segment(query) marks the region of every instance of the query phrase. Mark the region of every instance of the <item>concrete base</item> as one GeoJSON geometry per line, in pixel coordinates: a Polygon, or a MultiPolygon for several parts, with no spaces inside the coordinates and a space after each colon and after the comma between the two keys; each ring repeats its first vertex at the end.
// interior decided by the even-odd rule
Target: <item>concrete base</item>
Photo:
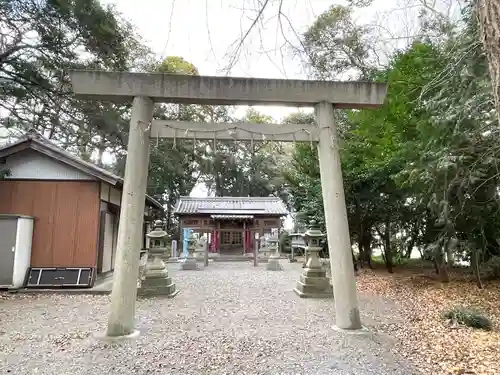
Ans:
{"type": "Polygon", "coordinates": [[[195,259],[199,261],[203,261],[205,257],[205,253],[204,249],[200,249],[202,250],[196,250],[194,255],[195,259]]]}
{"type": "Polygon", "coordinates": [[[269,271],[282,271],[283,269],[282,265],[280,263],[280,257],[270,257],[266,265],[265,269],[269,271]]]}
{"type": "Polygon", "coordinates": [[[349,334],[356,335],[369,335],[372,333],[369,329],[365,327],[361,327],[360,329],[342,329],[335,325],[335,326],[332,327],[335,331],[349,334]]]}
{"type": "Polygon", "coordinates": [[[305,268],[294,290],[301,298],[334,298],[333,287],[330,283],[329,279],[326,277],[326,273],[323,269],[319,268],[305,268]]]}
{"type": "Polygon", "coordinates": [[[138,289],[138,297],[160,297],[173,298],[179,293],[174,284],[173,288],[169,286],[158,288],[141,288],[140,292],[138,289]]]}
{"type": "Polygon", "coordinates": [[[137,296],[163,296],[172,297],[177,295],[176,286],[169,275],[164,262],[161,256],[161,254],[155,253],[156,248],[149,251],[152,253],[153,257],[149,257],[146,267],[144,276],[141,278],[137,292],[137,296]]]}
{"type": "Polygon", "coordinates": [[[183,270],[198,270],[200,269],[195,258],[186,258],[180,262],[181,266],[180,269],[183,270]]]}
{"type": "Polygon", "coordinates": [[[138,338],[140,334],[139,330],[134,330],[133,332],[127,335],[119,336],[108,336],[106,332],[102,333],[97,333],[93,336],[98,340],[103,341],[109,343],[117,343],[125,341],[132,340],[138,338]]]}
{"type": "Polygon", "coordinates": [[[169,263],[176,263],[180,260],[179,259],[178,257],[171,257],[169,258],[164,262],[169,263]]]}
{"type": "Polygon", "coordinates": [[[326,291],[311,291],[310,289],[304,288],[300,285],[299,284],[292,290],[301,298],[334,298],[333,292],[333,288],[330,289],[332,290],[326,291]]]}
{"type": "Polygon", "coordinates": [[[148,278],[142,281],[141,286],[138,290],[137,293],[138,296],[166,296],[167,298],[171,298],[175,297],[178,293],[178,291],[170,276],[169,278],[168,276],[164,278],[156,278],[152,279],[148,278]]]}
{"type": "Polygon", "coordinates": [[[271,251],[267,250],[263,250],[261,249],[258,254],[259,258],[269,258],[271,255],[271,251]]]}

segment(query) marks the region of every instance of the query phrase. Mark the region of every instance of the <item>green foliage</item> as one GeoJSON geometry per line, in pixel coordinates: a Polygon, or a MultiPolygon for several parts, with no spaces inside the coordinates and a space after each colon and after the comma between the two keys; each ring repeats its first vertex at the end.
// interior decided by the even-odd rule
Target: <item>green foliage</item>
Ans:
{"type": "Polygon", "coordinates": [[[353,20],[354,6],[365,6],[362,1],[357,1],[349,6],[333,5],[326,11],[321,14],[303,35],[302,42],[308,66],[316,77],[323,79],[334,79],[345,73],[355,71],[357,75],[367,76],[373,67],[371,61],[371,46],[368,40],[369,31],[367,27],[357,25],[353,20]]]}
{"type": "Polygon", "coordinates": [[[176,74],[199,75],[198,69],[192,64],[185,60],[181,57],[177,56],[169,56],[163,60],[157,69],[158,72],[163,73],[176,74]]]}
{"type": "MultiPolygon", "coordinates": [[[[385,104],[376,109],[344,111],[339,113],[340,142],[346,199],[351,237],[358,247],[361,257],[370,256],[373,247],[381,247],[388,270],[392,270],[393,262],[405,263],[415,248],[434,262],[443,280],[447,279],[446,258],[470,261],[479,279],[478,265],[500,254],[498,240],[500,224],[499,179],[498,166],[500,159],[498,144],[500,134],[495,117],[487,66],[481,44],[478,39],[476,19],[472,5],[465,9],[462,22],[454,28],[442,20],[428,21],[433,18],[426,13],[427,22],[422,36],[407,48],[396,53],[383,69],[374,70],[363,43],[363,29],[349,24],[352,9],[343,7],[333,7],[321,15],[304,35],[305,51],[314,52],[312,67],[319,77],[327,77],[348,68],[354,68],[369,79],[389,83],[385,104]],[[363,63],[357,66],[356,59],[346,59],[346,54],[337,52],[339,46],[350,52],[356,51],[363,63]],[[434,37],[440,29],[441,38],[434,37]],[[364,65],[371,67],[362,71],[364,65]]],[[[297,144],[285,176],[294,210],[324,225],[322,196],[316,150],[305,144],[297,144]]],[[[304,120],[302,115],[297,115],[294,120],[304,120]]]]}
{"type": "Polygon", "coordinates": [[[496,280],[500,279],[500,256],[492,256],[489,260],[484,263],[481,268],[482,274],[484,279],[496,279],[496,280]]]}
{"type": "Polygon", "coordinates": [[[489,331],[492,329],[493,325],[490,319],[478,312],[471,309],[466,308],[462,307],[455,307],[452,309],[447,311],[443,314],[444,318],[452,321],[472,328],[481,329],[489,331]]]}
{"type": "MultiPolygon", "coordinates": [[[[284,161],[283,145],[270,141],[261,141],[256,134],[256,142],[232,140],[228,141],[223,140],[215,141],[215,150],[212,142],[206,145],[206,152],[201,163],[202,173],[201,179],[205,182],[206,186],[218,196],[245,196],[264,197],[273,195],[282,197],[286,200],[284,181],[281,172],[284,161]]],[[[272,122],[272,117],[263,115],[251,107],[246,113],[245,117],[236,121],[265,124],[272,122]]],[[[214,121],[232,122],[226,111],[223,118],[218,118],[214,121]]]]}
{"type": "Polygon", "coordinates": [[[76,68],[114,70],[140,70],[149,64],[152,56],[151,51],[144,46],[131,25],[122,19],[113,7],[103,7],[98,0],[66,1],[5,0],[0,2],[0,35],[1,45],[0,61],[1,91],[0,105],[3,109],[0,120],[5,126],[25,130],[32,127],[64,148],[88,160],[94,151],[98,151],[98,163],[102,164],[102,155],[107,151],[115,152],[123,150],[126,140],[130,105],[117,105],[107,102],[78,101],[72,94],[67,70],[76,68]]]}
{"type": "Polygon", "coordinates": [[[6,178],[4,177],[8,177],[10,175],[10,171],[7,169],[0,166],[0,180],[6,178]]]}
{"type": "MultiPolygon", "coordinates": [[[[198,167],[200,163],[200,156],[203,152],[200,144],[191,140],[157,139],[150,147],[150,162],[147,192],[165,206],[165,230],[171,235],[175,235],[177,230],[173,213],[174,207],[180,196],[189,195],[199,179],[198,167]]],[[[185,105],[161,105],[157,106],[153,117],[156,119],[184,121],[207,121],[208,114],[215,110],[207,106],[185,105]]],[[[151,70],[171,74],[199,74],[195,66],[180,57],[171,56],[164,59],[161,63],[151,67],[151,70]]],[[[120,174],[124,173],[125,157],[121,156],[115,170],[120,174]]]]}
{"type": "Polygon", "coordinates": [[[288,232],[286,231],[282,231],[280,234],[279,241],[280,251],[284,253],[290,253],[291,251],[291,239],[288,232]]]}

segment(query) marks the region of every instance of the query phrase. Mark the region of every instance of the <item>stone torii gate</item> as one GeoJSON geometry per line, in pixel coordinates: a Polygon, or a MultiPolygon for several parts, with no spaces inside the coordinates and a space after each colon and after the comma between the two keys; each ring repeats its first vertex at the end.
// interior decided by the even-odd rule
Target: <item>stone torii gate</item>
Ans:
{"type": "Polygon", "coordinates": [[[135,335],[135,305],[137,290],[136,285],[144,208],[148,174],[150,138],[162,137],[200,139],[234,139],[260,141],[255,136],[268,134],[270,141],[308,141],[317,143],[334,294],[337,328],[351,330],[362,329],[361,325],[353,266],[341,168],[334,114],[335,108],[373,108],[383,104],[387,88],[384,83],[319,81],[220,77],[118,72],[86,71],[70,71],[74,94],[81,99],[133,102],[130,125],[118,237],[114,281],[106,336],[115,338],[135,335]],[[266,124],[215,124],[168,121],[152,121],[154,102],[213,105],[277,105],[299,107],[315,107],[316,125],[292,124],[277,126],[266,124]]]}

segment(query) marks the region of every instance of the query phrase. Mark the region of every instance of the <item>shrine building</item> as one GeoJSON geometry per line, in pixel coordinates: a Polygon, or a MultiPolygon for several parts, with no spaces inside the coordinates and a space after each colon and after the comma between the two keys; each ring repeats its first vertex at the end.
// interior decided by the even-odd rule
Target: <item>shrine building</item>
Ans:
{"type": "Polygon", "coordinates": [[[179,221],[181,240],[182,244],[184,229],[192,229],[195,233],[207,234],[210,252],[222,255],[244,255],[253,252],[255,237],[261,238],[277,230],[278,234],[282,226],[282,219],[288,215],[288,210],[282,200],[276,197],[180,197],[174,212],[179,221]]]}

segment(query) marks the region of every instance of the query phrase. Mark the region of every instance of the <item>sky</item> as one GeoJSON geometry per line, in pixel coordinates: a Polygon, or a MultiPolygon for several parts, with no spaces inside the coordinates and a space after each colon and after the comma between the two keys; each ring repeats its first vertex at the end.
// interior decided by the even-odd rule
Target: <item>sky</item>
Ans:
{"type": "MultiPolygon", "coordinates": [[[[306,30],[320,14],[333,5],[345,5],[346,1],[336,0],[235,0],[100,0],[103,4],[114,5],[124,18],[134,25],[137,32],[160,59],[169,56],[180,56],[195,65],[202,75],[226,75],[261,78],[285,78],[304,79],[308,78],[299,59],[293,53],[291,46],[299,46],[297,36],[306,30]],[[267,1],[268,5],[256,26],[246,39],[241,48],[237,50],[238,43],[249,28],[256,16],[261,4],[267,1]],[[278,7],[281,2],[281,11],[286,17],[278,18],[278,7]]],[[[371,6],[355,12],[354,19],[357,24],[377,26],[376,38],[377,48],[382,61],[396,48],[404,47],[408,41],[407,36],[413,35],[418,25],[416,3],[427,0],[374,0],[371,6]]],[[[254,107],[264,114],[272,116],[277,122],[282,118],[296,111],[295,107],[254,107]]],[[[193,189],[192,196],[207,196],[207,189],[200,183],[193,189]]],[[[237,108],[235,115],[239,116],[244,114],[246,107],[237,108]]],[[[435,0],[439,3],[458,0],[435,0]]]]}
{"type": "MultiPolygon", "coordinates": [[[[114,5],[124,18],[133,24],[146,43],[160,59],[169,56],[180,56],[195,65],[201,75],[227,75],[243,77],[308,79],[307,73],[298,57],[294,56],[292,46],[299,46],[297,36],[306,30],[320,14],[333,5],[345,5],[347,1],[337,0],[282,0],[281,5],[281,13],[287,16],[278,18],[280,0],[270,0],[259,21],[246,38],[243,46],[239,42],[257,17],[257,12],[265,0],[100,0],[104,4],[114,5]]],[[[377,26],[375,43],[382,63],[397,48],[403,48],[408,44],[409,36],[414,35],[419,26],[417,15],[420,7],[414,5],[424,0],[374,0],[371,6],[355,12],[354,19],[357,24],[377,26]]],[[[272,117],[277,121],[291,113],[296,112],[297,108],[266,106],[262,107],[258,106],[257,110],[272,117]]],[[[207,188],[202,184],[198,184],[189,195],[201,197],[207,196],[207,188]]],[[[446,11],[447,2],[457,0],[435,0],[446,11]]],[[[293,224],[291,217],[287,217],[284,226],[290,230],[293,224]]],[[[239,107],[234,115],[241,116],[245,113],[246,107],[239,107]]]]}
{"type": "MultiPolygon", "coordinates": [[[[231,60],[242,34],[246,32],[256,16],[256,11],[265,0],[100,0],[105,4],[113,4],[122,15],[136,27],[138,32],[149,46],[159,57],[180,56],[195,65],[202,75],[223,75],[227,73],[226,67],[234,61],[234,65],[230,72],[231,76],[245,76],[259,78],[307,78],[298,58],[294,58],[291,45],[298,46],[296,35],[306,30],[320,14],[335,4],[345,4],[347,1],[315,0],[283,0],[282,13],[286,15],[293,27],[285,20],[280,23],[277,16],[279,0],[271,0],[261,18],[262,22],[257,25],[249,35],[240,51],[239,58],[231,60]],[[285,43],[289,45],[280,49],[285,43]]],[[[364,24],[372,23],[383,24],[388,22],[396,26],[384,25],[384,28],[395,30],[401,36],[401,12],[392,13],[388,18],[384,15],[391,10],[403,6],[401,0],[375,0],[372,6],[356,13],[356,20],[364,24]]],[[[278,120],[290,113],[295,112],[296,108],[264,107],[256,108],[278,120]]],[[[239,112],[244,113],[244,107],[239,112]]]]}
{"type": "MultiPolygon", "coordinates": [[[[257,11],[264,0],[102,0],[101,3],[114,5],[124,18],[133,24],[146,43],[160,58],[168,56],[180,56],[197,67],[201,75],[226,75],[262,78],[296,78],[306,79],[307,75],[299,59],[293,55],[292,46],[297,46],[297,35],[305,31],[319,15],[333,5],[347,3],[343,1],[315,0],[283,0],[281,10],[290,22],[282,17],[280,23],[277,16],[279,0],[270,0],[258,23],[239,50],[236,48],[257,15],[257,11]]],[[[407,1],[393,0],[375,0],[370,7],[355,13],[356,22],[367,24],[382,24],[386,36],[391,34],[404,35],[412,32],[405,27],[414,22],[404,22],[410,20],[407,1]],[[404,8],[404,11],[389,11],[404,8]]],[[[291,113],[296,112],[297,108],[274,107],[255,107],[259,111],[271,116],[277,121],[291,113]]],[[[193,189],[192,196],[207,196],[207,189],[200,183],[193,189]]],[[[239,107],[235,115],[242,115],[247,107],[239,107]]]]}

